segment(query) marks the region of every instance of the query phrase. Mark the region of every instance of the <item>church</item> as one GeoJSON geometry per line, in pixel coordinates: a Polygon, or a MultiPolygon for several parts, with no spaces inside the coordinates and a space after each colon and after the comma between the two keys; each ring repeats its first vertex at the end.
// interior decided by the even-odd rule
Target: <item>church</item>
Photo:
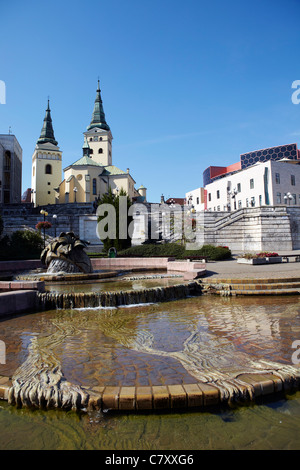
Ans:
{"type": "Polygon", "coordinates": [[[135,182],[128,167],[125,172],[112,164],[112,143],[113,137],[109,126],[106,121],[101,94],[99,79],[91,121],[84,134],[84,141],[82,149],[82,156],[70,165],[63,169],[64,176],[62,180],[62,154],[54,135],[49,100],[40,136],[36,144],[32,159],[32,183],[31,187],[32,201],[35,207],[51,204],[82,203],[96,203],[110,188],[114,194],[118,194],[122,188],[133,202],[146,202],[146,189],[143,185],[135,189],[135,182]]]}

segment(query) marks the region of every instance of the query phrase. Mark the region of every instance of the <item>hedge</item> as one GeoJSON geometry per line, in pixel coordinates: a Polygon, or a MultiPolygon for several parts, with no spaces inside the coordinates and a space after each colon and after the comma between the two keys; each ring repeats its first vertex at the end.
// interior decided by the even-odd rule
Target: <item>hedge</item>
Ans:
{"type": "Polygon", "coordinates": [[[184,246],[175,243],[159,244],[151,244],[147,244],[131,247],[118,253],[118,257],[174,257],[177,259],[201,259],[205,258],[209,260],[222,260],[231,258],[231,252],[228,247],[224,247],[208,245],[203,245],[201,249],[197,250],[186,250],[184,246]]]}

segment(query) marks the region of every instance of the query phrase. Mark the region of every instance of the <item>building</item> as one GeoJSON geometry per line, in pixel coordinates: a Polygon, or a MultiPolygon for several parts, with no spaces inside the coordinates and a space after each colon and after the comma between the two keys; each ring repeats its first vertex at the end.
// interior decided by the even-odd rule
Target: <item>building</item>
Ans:
{"type": "Polygon", "coordinates": [[[210,211],[230,211],[243,208],[263,206],[290,205],[300,205],[300,165],[294,161],[270,161],[257,163],[243,170],[224,176],[209,184],[205,188],[207,196],[206,209],[210,211]]]}
{"type": "Polygon", "coordinates": [[[186,193],[186,204],[191,207],[197,211],[204,211],[205,207],[204,203],[205,201],[204,192],[204,188],[201,187],[186,193]]]}
{"type": "Polygon", "coordinates": [[[41,206],[51,204],[55,204],[57,201],[57,195],[54,189],[60,184],[62,177],[62,153],[58,147],[58,143],[55,139],[53,130],[49,100],[40,136],[36,144],[32,159],[32,184],[31,182],[32,200],[35,206],[41,206]]]}
{"type": "Polygon", "coordinates": [[[196,210],[221,211],[230,211],[250,207],[281,205],[300,205],[300,152],[295,143],[282,146],[278,146],[246,153],[240,156],[240,161],[226,167],[209,166],[203,173],[203,187],[186,193],[186,201],[194,206],[196,210]]]}
{"type": "Polygon", "coordinates": [[[56,186],[57,199],[60,204],[71,202],[88,203],[96,201],[111,188],[113,193],[117,194],[123,189],[127,194],[131,200],[146,201],[146,188],[142,185],[137,191],[135,188],[135,181],[130,173],[129,167],[124,171],[114,165],[112,159],[112,143],[113,137],[105,116],[101,94],[99,80],[91,121],[84,134],[84,143],[82,149],[82,156],[73,163],[64,169],[64,179],[56,186]]]}
{"type": "Polygon", "coordinates": [[[54,136],[49,100],[40,137],[36,144],[32,159],[32,201],[35,207],[51,204],[84,203],[95,203],[111,188],[114,194],[118,194],[123,189],[133,201],[146,202],[146,188],[142,186],[135,190],[135,182],[128,167],[125,171],[112,164],[112,143],[113,137],[105,116],[100,87],[98,79],[98,84],[92,117],[89,125],[84,133],[84,141],[82,149],[82,155],[62,170],[62,153],[54,136]]]}
{"type": "Polygon", "coordinates": [[[0,137],[0,204],[13,204],[21,202],[22,178],[22,149],[18,141],[14,135],[10,134],[1,134],[0,137]]]}

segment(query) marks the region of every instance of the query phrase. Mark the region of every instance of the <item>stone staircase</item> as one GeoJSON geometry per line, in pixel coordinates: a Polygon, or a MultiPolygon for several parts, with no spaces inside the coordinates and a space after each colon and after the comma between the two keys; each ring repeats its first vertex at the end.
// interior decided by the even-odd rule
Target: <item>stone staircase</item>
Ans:
{"type": "Polygon", "coordinates": [[[212,277],[199,280],[203,288],[203,293],[208,294],[212,294],[224,296],[249,295],[300,295],[300,277],[296,278],[273,278],[267,279],[251,278],[237,279],[217,278],[212,277]]]}

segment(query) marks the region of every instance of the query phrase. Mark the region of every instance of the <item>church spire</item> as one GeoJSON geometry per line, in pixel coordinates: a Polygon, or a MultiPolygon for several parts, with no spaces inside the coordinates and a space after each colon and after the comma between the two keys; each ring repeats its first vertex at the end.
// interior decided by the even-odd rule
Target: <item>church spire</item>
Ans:
{"type": "Polygon", "coordinates": [[[48,98],[48,103],[42,129],[41,134],[37,142],[38,144],[49,143],[50,143],[56,146],[58,145],[58,143],[55,139],[54,134],[52,123],[50,106],[49,104],[49,100],[48,98]]]}
{"type": "Polygon", "coordinates": [[[93,113],[91,122],[87,130],[90,130],[95,127],[98,127],[105,130],[109,131],[110,129],[107,123],[106,123],[101,96],[100,83],[98,79],[98,87],[96,92],[96,96],[93,113]]]}

